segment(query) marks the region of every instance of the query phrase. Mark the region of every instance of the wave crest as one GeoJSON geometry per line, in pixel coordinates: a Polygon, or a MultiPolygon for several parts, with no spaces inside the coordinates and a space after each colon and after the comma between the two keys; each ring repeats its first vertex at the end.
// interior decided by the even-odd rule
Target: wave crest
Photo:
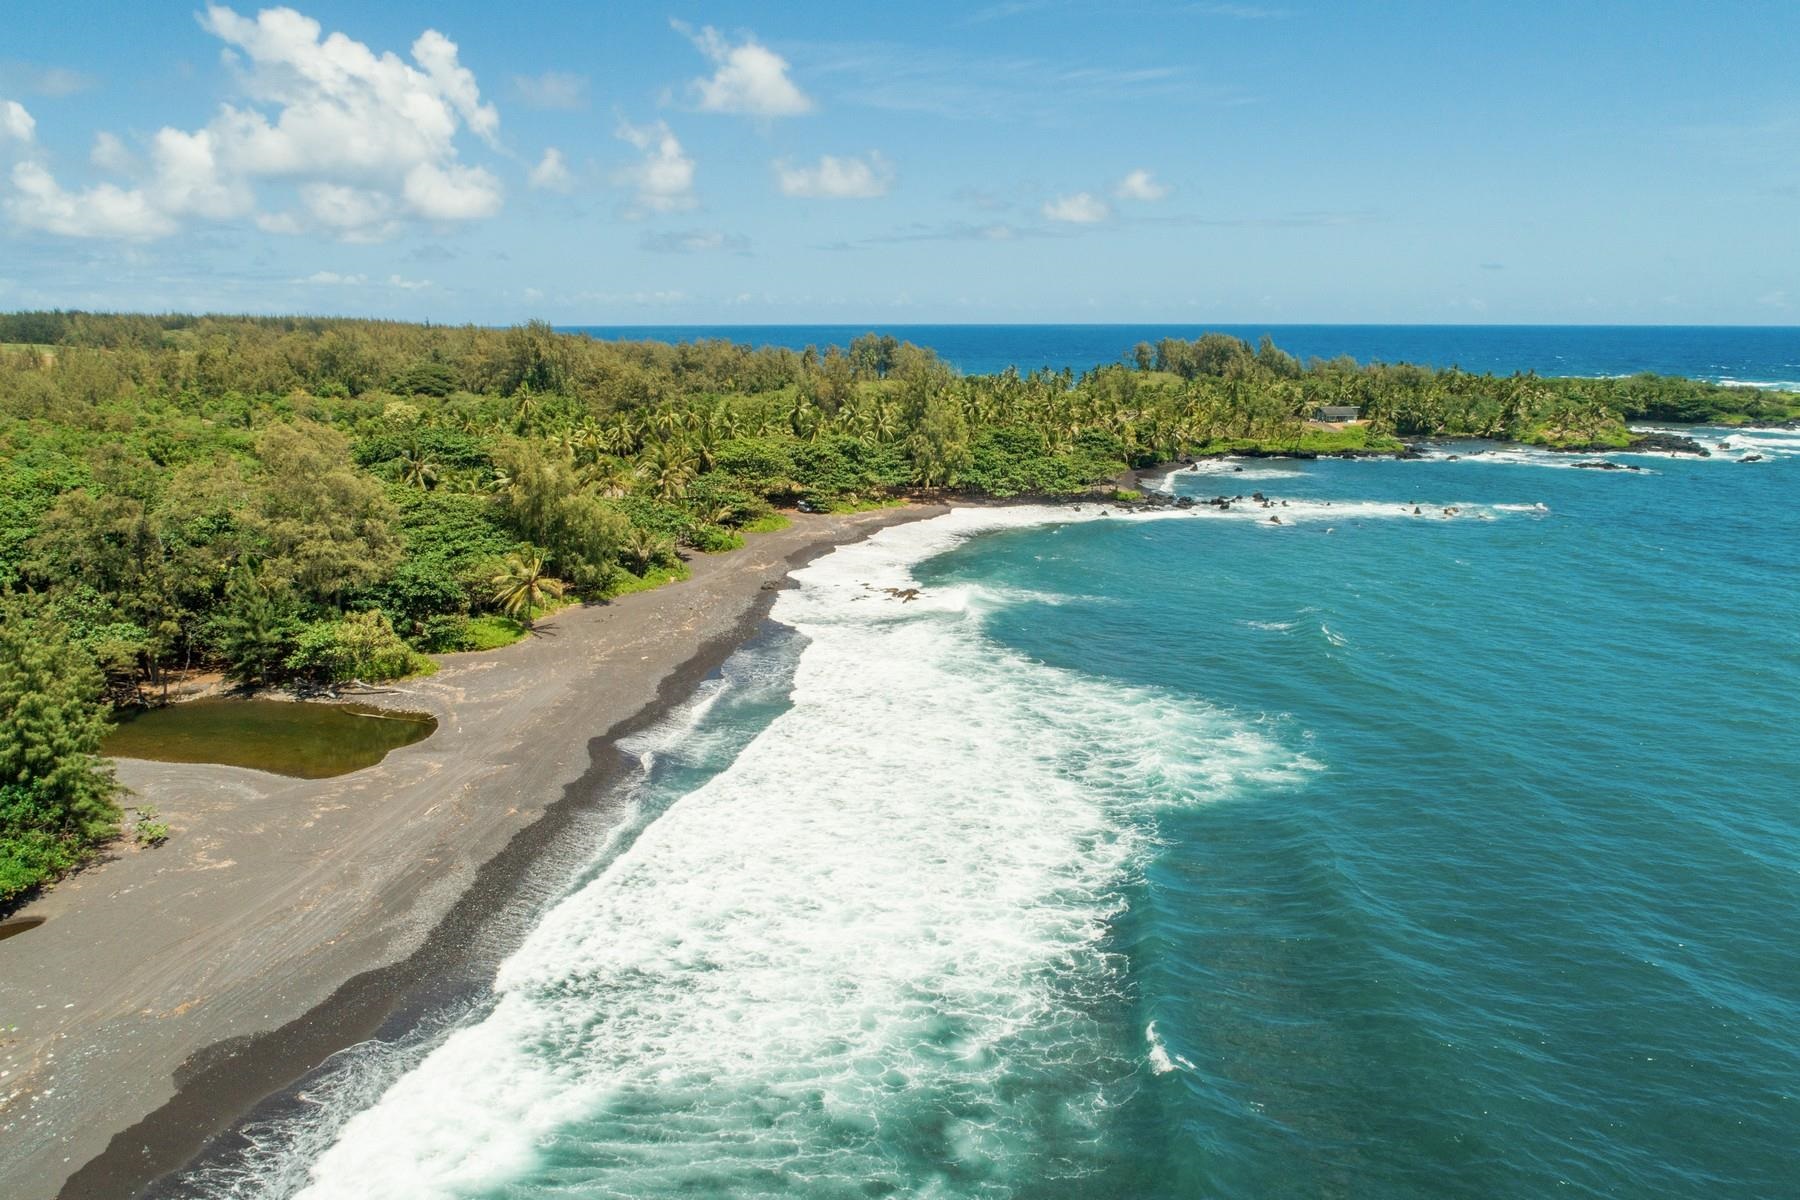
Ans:
{"type": "Polygon", "coordinates": [[[792,703],[722,773],[677,800],[604,870],[553,909],[499,973],[493,1013],[453,1035],[360,1115],[315,1165],[306,1197],[445,1197],[480,1188],[557,1188],[591,1194],[835,1195],[873,1183],[911,1194],[976,1195],[1093,1170],[1098,1121],[1133,1089],[1143,1050],[1104,1036],[1107,1010],[1126,1003],[1122,963],[1107,940],[1162,806],[1224,800],[1246,787],[1297,782],[1314,764],[1230,714],[1177,695],[1068,673],[1002,650],[982,636],[979,605],[900,600],[914,564],[981,530],[1042,522],[1041,510],[984,510],[891,529],[801,570],[775,612],[811,639],[794,672],[792,703]]]}

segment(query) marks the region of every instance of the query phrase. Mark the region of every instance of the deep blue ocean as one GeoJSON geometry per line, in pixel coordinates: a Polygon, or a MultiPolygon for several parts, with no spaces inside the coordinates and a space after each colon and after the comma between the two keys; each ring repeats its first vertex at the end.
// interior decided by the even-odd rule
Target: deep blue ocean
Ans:
{"type": "Polygon", "coordinates": [[[1800,629],[1795,620],[1800,432],[1703,430],[1709,459],[1612,454],[1613,472],[1544,452],[1461,442],[1416,461],[1222,461],[1168,476],[1175,495],[1240,497],[1229,507],[1129,516],[1115,507],[970,509],[892,529],[815,561],[777,598],[772,624],[662,725],[637,737],[627,822],[584,852],[590,861],[501,967],[490,997],[452,1025],[347,1058],[340,1076],[314,1081],[304,1128],[263,1130],[261,1155],[193,1180],[191,1194],[346,1200],[729,1197],[1081,1200],[1572,1197],[1755,1198],[1800,1196],[1800,629]]]}
{"type": "Polygon", "coordinates": [[[994,373],[1013,365],[1023,372],[1042,367],[1084,371],[1096,365],[1121,360],[1137,342],[1169,337],[1193,338],[1208,330],[1230,333],[1254,343],[1265,335],[1301,359],[1349,356],[1363,362],[1409,363],[1499,374],[1531,370],[1543,375],[1599,377],[1650,371],[1713,381],[1800,389],[1800,327],[1510,326],[1225,325],[964,325],[568,326],[597,337],[681,341],[715,338],[796,349],[842,345],[871,329],[932,348],[965,374],[994,373]]]}

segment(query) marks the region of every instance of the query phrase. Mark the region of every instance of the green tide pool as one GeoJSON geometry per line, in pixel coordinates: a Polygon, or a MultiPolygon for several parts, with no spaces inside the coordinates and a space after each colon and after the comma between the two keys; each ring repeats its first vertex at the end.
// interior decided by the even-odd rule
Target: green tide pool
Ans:
{"type": "Polygon", "coordinates": [[[327,778],[374,766],[392,750],[419,742],[436,731],[436,719],[426,714],[397,712],[356,704],[322,704],[269,700],[203,699],[126,715],[104,742],[103,751],[109,756],[171,762],[224,764],[306,779],[327,778]]]}

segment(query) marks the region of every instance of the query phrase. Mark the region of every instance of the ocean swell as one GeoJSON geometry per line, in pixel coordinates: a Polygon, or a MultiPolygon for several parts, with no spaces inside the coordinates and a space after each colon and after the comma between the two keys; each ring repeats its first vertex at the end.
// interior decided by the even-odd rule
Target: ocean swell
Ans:
{"type": "Polygon", "coordinates": [[[626,850],[552,910],[499,973],[492,1013],[452,1035],[345,1128],[312,1166],[306,1200],[574,1192],[585,1196],[862,1194],[869,1187],[912,1195],[1011,1196],[1103,1169],[1106,1119],[1153,1069],[1142,1041],[1116,1035],[1130,988],[1108,934],[1151,839],[1155,812],[1299,780],[1314,765],[1265,730],[1189,698],[1062,671],[1005,651],[982,636],[982,604],[928,590],[908,601],[913,565],[981,531],[1069,518],[1059,509],[970,510],[890,530],[819,560],[777,601],[776,616],[811,639],[795,668],[791,703],[726,769],[673,802],[626,850]]]}

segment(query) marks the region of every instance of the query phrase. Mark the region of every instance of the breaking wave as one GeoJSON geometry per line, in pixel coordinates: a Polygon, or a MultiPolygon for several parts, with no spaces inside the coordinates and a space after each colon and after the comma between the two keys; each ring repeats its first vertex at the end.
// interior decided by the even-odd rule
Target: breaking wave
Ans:
{"type": "Polygon", "coordinates": [[[1131,1094],[1146,1063],[1144,1044],[1110,1034],[1129,989],[1108,932],[1147,849],[1154,812],[1295,782],[1316,766],[1269,731],[1190,698],[1074,674],[1011,654],[982,636],[981,606],[926,590],[908,601],[912,565],[982,530],[1042,522],[1059,510],[966,511],[888,531],[815,562],[777,602],[776,615],[810,639],[794,671],[791,702],[723,771],[673,801],[624,851],[553,909],[499,972],[492,1012],[449,1036],[356,1116],[311,1167],[306,1199],[538,1194],[842,1195],[872,1188],[912,1195],[1001,1195],[1094,1172],[1108,1114],[1131,1094]]]}

